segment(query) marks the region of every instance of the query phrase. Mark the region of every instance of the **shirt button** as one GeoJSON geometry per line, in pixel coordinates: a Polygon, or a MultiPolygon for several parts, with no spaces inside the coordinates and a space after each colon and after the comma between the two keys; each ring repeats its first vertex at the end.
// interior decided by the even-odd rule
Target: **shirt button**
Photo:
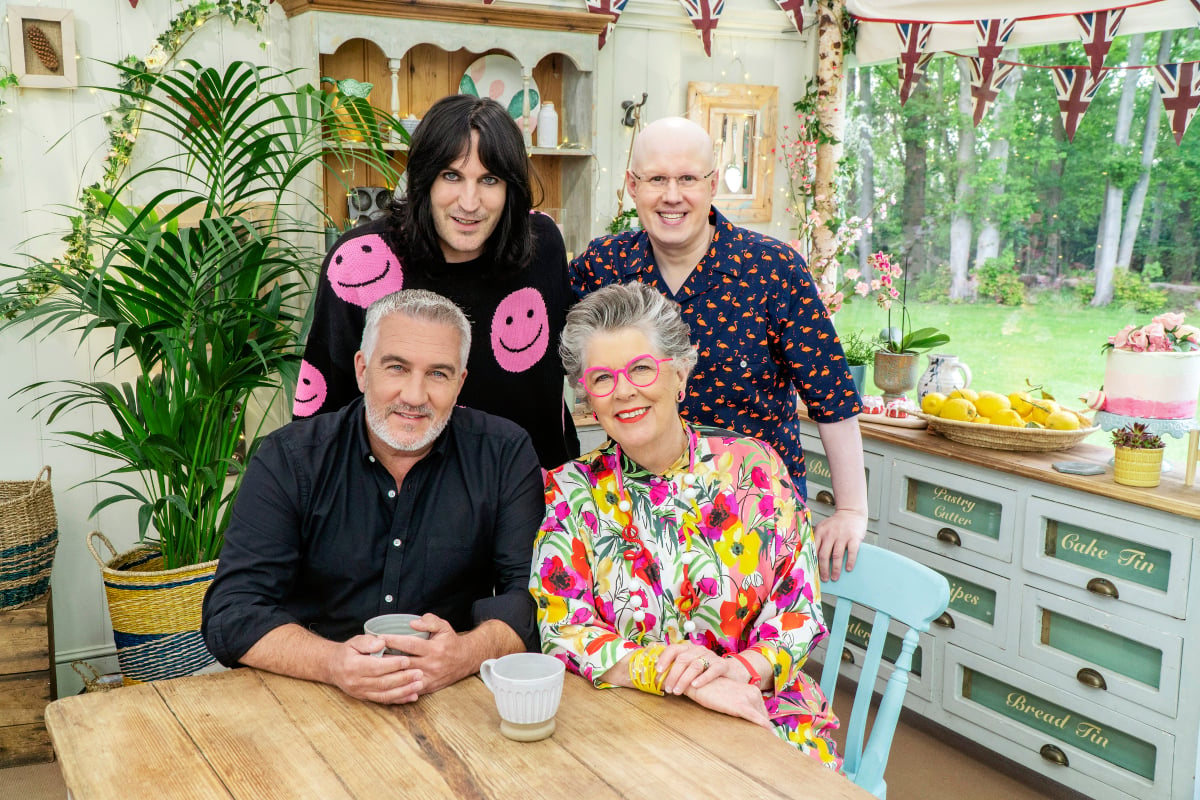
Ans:
{"type": "Polygon", "coordinates": [[[393,601],[393,597],[390,593],[384,597],[385,602],[390,603],[394,602],[393,601]]]}
{"type": "Polygon", "coordinates": [[[392,544],[396,547],[400,547],[401,545],[401,539],[397,538],[395,539],[394,539],[392,544]]]}
{"type": "Polygon", "coordinates": [[[740,362],[740,366],[744,368],[745,367],[747,367],[747,361],[745,360],[741,360],[740,362]]]}
{"type": "Polygon", "coordinates": [[[394,490],[389,490],[388,493],[388,497],[393,499],[396,495],[396,491],[394,490]]]}
{"type": "Polygon", "coordinates": [[[368,459],[371,463],[375,463],[376,461],[375,457],[372,455],[368,455],[368,459]]]}

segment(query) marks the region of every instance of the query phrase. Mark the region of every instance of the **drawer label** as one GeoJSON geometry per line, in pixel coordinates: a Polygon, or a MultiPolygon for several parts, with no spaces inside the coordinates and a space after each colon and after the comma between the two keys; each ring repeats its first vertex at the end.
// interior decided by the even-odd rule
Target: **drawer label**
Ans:
{"type": "Polygon", "coordinates": [[[997,596],[995,591],[964,580],[949,573],[939,571],[947,580],[950,586],[950,598],[949,609],[961,613],[990,625],[994,625],[996,600],[997,596]]]}
{"type": "Polygon", "coordinates": [[[1155,689],[1160,687],[1163,655],[1162,651],[1138,641],[1129,639],[1112,632],[1046,609],[1042,609],[1041,634],[1041,643],[1092,664],[1121,674],[1155,689]]]}
{"type": "Polygon", "coordinates": [[[962,694],[964,698],[1020,723],[1035,731],[1050,736],[1149,780],[1154,780],[1156,748],[1116,728],[1110,728],[1076,713],[1069,709],[1023,691],[975,670],[964,667],[962,694]]]}
{"type": "Polygon", "coordinates": [[[1046,555],[1054,558],[1161,591],[1166,591],[1169,583],[1171,560],[1170,552],[1053,519],[1046,518],[1046,555]]]}
{"type": "Polygon", "coordinates": [[[936,521],[942,525],[965,530],[998,540],[1000,535],[1002,508],[1000,503],[988,500],[915,479],[908,479],[908,493],[906,505],[908,511],[936,521]]]}
{"type": "MultiPolygon", "coordinates": [[[[846,636],[846,643],[855,645],[865,651],[869,644],[871,636],[871,624],[858,618],[852,614],[849,619],[846,636]]],[[[894,664],[899,656],[903,645],[903,638],[890,632],[886,636],[882,657],[886,662],[894,664]]],[[[912,675],[918,676],[922,675],[922,648],[919,644],[914,651],[910,671],[912,675]]],[[[824,619],[828,621],[832,621],[835,610],[834,605],[822,603],[824,619]]]]}
{"type": "Polygon", "coordinates": [[[831,486],[831,472],[826,457],[818,453],[806,450],[804,454],[806,469],[806,474],[809,479],[817,481],[826,486],[831,486]]]}

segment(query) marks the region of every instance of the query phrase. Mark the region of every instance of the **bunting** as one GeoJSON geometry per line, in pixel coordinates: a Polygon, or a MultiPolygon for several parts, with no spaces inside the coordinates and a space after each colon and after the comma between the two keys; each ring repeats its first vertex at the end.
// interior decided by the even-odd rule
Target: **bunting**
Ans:
{"type": "Polygon", "coordinates": [[[724,8],[725,0],[680,0],[681,3],[702,41],[706,55],[711,56],[712,33],[714,32],[724,8]]]}
{"type": "Polygon", "coordinates": [[[607,36],[613,29],[620,15],[628,3],[628,0],[585,0],[588,13],[607,14],[612,16],[612,20],[599,35],[598,49],[602,49],[605,45],[607,36]]]}
{"type": "Polygon", "coordinates": [[[895,25],[903,48],[899,57],[900,101],[902,106],[906,103],[920,78],[924,73],[926,66],[934,54],[925,52],[927,47],[932,25],[928,23],[916,23],[902,22],[895,25]]]}
{"type": "Polygon", "coordinates": [[[978,126],[991,104],[995,102],[1000,90],[1014,69],[1016,65],[1005,63],[998,64],[993,60],[990,74],[985,75],[984,70],[986,66],[983,58],[970,57],[971,85],[971,94],[973,101],[973,125],[978,126]]]}
{"type": "MultiPolygon", "coordinates": [[[[803,11],[806,4],[806,0],[775,0],[776,3],[788,18],[798,33],[803,33],[804,27],[804,20],[803,11]]],[[[1200,0],[1193,0],[1193,2],[1200,2],[1200,0]]]]}
{"type": "Polygon", "coordinates": [[[1155,77],[1162,94],[1163,105],[1171,119],[1171,126],[1178,146],[1200,102],[1200,74],[1197,70],[1197,61],[1155,66],[1155,77]]]}
{"type": "Polygon", "coordinates": [[[975,21],[978,45],[978,59],[982,85],[988,85],[995,69],[996,64],[1010,37],[1015,26],[1016,20],[996,19],[975,21]]]}
{"type": "Polygon", "coordinates": [[[1082,67],[1053,67],[1052,72],[1056,88],[1058,101],[1068,141],[1073,141],[1078,125],[1109,70],[1103,69],[1095,76],[1090,68],[1082,67]]]}
{"type": "MultiPolygon", "coordinates": [[[[1115,9],[1074,15],[1081,29],[1081,38],[1085,52],[1090,60],[1092,77],[1095,81],[1100,79],[1105,57],[1109,51],[1119,25],[1124,15],[1125,9],[1115,9]]],[[[1191,0],[1195,3],[1200,0],[1191,0]]]]}

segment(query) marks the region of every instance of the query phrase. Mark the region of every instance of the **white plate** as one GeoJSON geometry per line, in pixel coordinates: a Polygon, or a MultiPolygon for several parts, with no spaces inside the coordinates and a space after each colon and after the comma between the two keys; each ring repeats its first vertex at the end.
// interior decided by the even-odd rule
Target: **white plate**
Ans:
{"type": "MultiPolygon", "coordinates": [[[[523,83],[520,64],[514,59],[502,54],[491,54],[479,58],[468,67],[460,80],[459,93],[482,97],[489,97],[504,106],[516,122],[523,129],[521,92],[523,88],[523,83]]],[[[541,96],[537,86],[531,76],[529,81],[530,99],[529,131],[535,131],[541,96]]]]}

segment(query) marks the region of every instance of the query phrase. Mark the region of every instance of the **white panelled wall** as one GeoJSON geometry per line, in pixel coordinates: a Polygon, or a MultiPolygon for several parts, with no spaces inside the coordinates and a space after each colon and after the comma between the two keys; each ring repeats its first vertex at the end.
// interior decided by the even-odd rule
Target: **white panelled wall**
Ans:
{"type": "MultiPolygon", "coordinates": [[[[772,0],[746,0],[728,5],[714,37],[712,58],[707,57],[693,28],[676,0],[638,0],[630,4],[599,56],[595,151],[599,166],[592,234],[599,234],[617,210],[616,193],[623,175],[632,130],[621,125],[621,101],[649,94],[642,121],[686,112],[687,84],[692,81],[777,85],[781,127],[793,117],[791,109],[813,71],[815,33],[796,34],[772,0]]],[[[85,658],[103,671],[117,670],[99,570],[84,544],[88,531],[101,529],[122,552],[136,542],[136,516],[132,507],[110,506],[93,519],[88,516],[104,489],[95,485],[77,485],[104,470],[96,458],[56,442],[56,431],[93,427],[99,423],[87,413],[46,426],[14,391],[42,379],[92,379],[93,361],[102,348],[77,348],[72,334],[22,340],[22,329],[0,333],[0,480],[31,480],[46,463],[51,466],[61,536],[52,579],[60,695],[77,692],[81,686],[69,663],[85,658]]],[[[61,206],[75,202],[82,187],[98,180],[108,137],[100,115],[112,106],[112,97],[89,89],[26,89],[4,91],[0,120],[0,263],[21,263],[18,252],[50,256],[59,253],[65,221],[55,214],[61,206]]],[[[115,62],[129,55],[145,57],[173,15],[187,5],[179,2],[141,2],[136,10],[125,0],[23,0],[22,4],[74,10],[80,86],[113,84],[116,72],[101,62],[115,62]]],[[[279,6],[273,6],[262,34],[249,25],[216,20],[197,30],[180,54],[219,68],[238,58],[290,69],[289,24],[279,6]]],[[[786,239],[791,221],[786,212],[784,168],[776,163],[773,222],[752,227],[786,239]]],[[[543,0],[526,4],[584,11],[583,1],[543,0]]],[[[0,65],[11,66],[6,20],[0,34],[0,65]]]]}

